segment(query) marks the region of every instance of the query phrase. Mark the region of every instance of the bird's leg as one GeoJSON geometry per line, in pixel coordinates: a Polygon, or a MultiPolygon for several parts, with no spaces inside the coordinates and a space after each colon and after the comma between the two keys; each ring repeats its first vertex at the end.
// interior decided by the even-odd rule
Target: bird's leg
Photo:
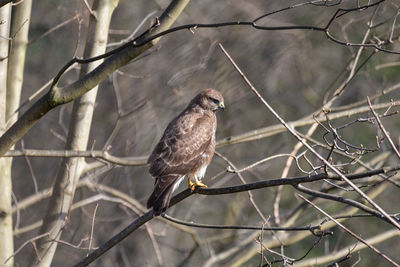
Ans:
{"type": "Polygon", "coordinates": [[[200,181],[197,177],[197,175],[194,175],[195,180],[194,185],[196,187],[200,187],[207,188],[207,185],[206,185],[200,181]]]}
{"type": "Polygon", "coordinates": [[[191,191],[194,191],[195,187],[195,182],[192,182],[192,177],[194,176],[190,175],[187,175],[188,182],[188,186],[191,191]]]}
{"type": "Polygon", "coordinates": [[[192,192],[193,191],[194,191],[196,187],[201,187],[205,188],[208,186],[206,185],[199,180],[196,175],[188,175],[188,186],[192,192]],[[194,182],[192,180],[193,178],[194,182]]]}

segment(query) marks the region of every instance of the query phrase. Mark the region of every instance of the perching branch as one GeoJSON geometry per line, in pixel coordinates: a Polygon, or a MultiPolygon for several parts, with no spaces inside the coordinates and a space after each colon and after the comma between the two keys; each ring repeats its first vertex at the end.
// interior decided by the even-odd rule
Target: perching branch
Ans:
{"type": "MultiPolygon", "coordinates": [[[[75,57],[60,69],[56,67],[49,94],[51,105],[62,105],[79,95],[82,88],[88,92],[103,79],[102,99],[90,103],[96,110],[94,128],[89,140],[92,147],[67,147],[65,152],[58,150],[66,141],[70,105],[64,105],[47,116],[32,131],[49,131],[58,138],[46,141],[28,133],[23,139],[28,148],[37,148],[42,150],[24,150],[23,142],[15,151],[8,151],[5,159],[19,156],[36,157],[28,160],[16,159],[13,195],[14,236],[23,241],[31,237],[42,223],[43,205],[55,203],[49,197],[57,187],[68,191],[63,210],[62,237],[46,237],[32,243],[37,256],[47,244],[68,242],[68,247],[59,246],[54,260],[64,260],[71,250],[75,256],[67,259],[70,265],[87,256],[83,248],[99,247],[85,262],[94,260],[134,230],[133,244],[121,243],[97,262],[111,259],[120,265],[163,264],[166,251],[176,250],[178,255],[170,264],[183,266],[202,261],[204,266],[224,265],[236,267],[256,261],[261,266],[279,262],[283,265],[298,264],[313,256],[315,261],[340,250],[355,240],[339,229],[332,219],[327,220],[303,202],[294,203],[295,188],[309,194],[311,201],[330,207],[332,218],[339,218],[351,227],[363,225],[356,234],[368,241],[369,229],[383,232],[394,227],[392,222],[368,203],[346,182],[301,142],[306,142],[327,161],[366,194],[369,198],[383,207],[394,221],[400,222],[396,207],[386,205],[384,197],[397,198],[396,192],[400,187],[399,165],[381,135],[375,140],[376,123],[365,98],[370,95],[379,100],[372,108],[384,116],[398,113],[400,101],[390,101],[400,87],[395,74],[399,65],[397,56],[387,57],[398,46],[399,8],[388,1],[370,1],[305,0],[289,5],[279,1],[263,5],[266,13],[248,2],[232,15],[242,20],[229,19],[233,11],[225,9],[222,24],[213,4],[203,15],[184,13],[179,26],[154,33],[160,26],[159,19],[135,9],[134,23],[149,28],[138,37],[122,19],[130,12],[123,10],[108,35],[113,41],[124,40],[120,47],[96,56],[75,57]],[[218,141],[218,152],[228,156],[231,168],[217,156],[207,170],[211,177],[206,181],[212,188],[190,192],[184,191],[174,203],[195,194],[192,198],[167,211],[168,215],[146,219],[144,202],[153,183],[145,167],[146,157],[128,157],[147,154],[167,121],[190,95],[205,86],[216,88],[224,95],[228,110],[219,114],[217,137],[228,137],[218,141]],[[97,77],[96,83],[88,75],[83,85],[75,77],[91,63],[109,62],[129,50],[139,50],[151,45],[162,36],[170,37],[165,43],[130,61],[122,72],[117,65],[110,79],[97,78],[109,71],[105,64],[90,73],[97,77]],[[233,51],[248,46],[239,53],[243,69],[262,95],[258,100],[235,73],[226,57],[214,49],[220,40],[233,51]],[[54,179],[57,162],[83,161],[87,159],[81,168],[69,172],[65,181],[77,183],[75,188],[54,179]],[[301,228],[319,226],[322,231],[332,231],[337,242],[333,251],[314,241],[313,232],[301,228]],[[280,116],[289,122],[276,124],[259,99],[276,106],[280,116]],[[105,246],[100,246],[110,237],[110,230],[117,232],[133,221],[131,225],[105,246]],[[33,188],[21,178],[30,173],[39,178],[33,188]],[[146,250],[145,257],[132,258],[131,246],[146,250]],[[250,191],[251,195],[259,216],[254,212],[246,199],[250,191]],[[294,128],[301,140],[297,140],[290,135],[287,128],[294,128]],[[98,204],[96,222],[92,221],[93,208],[98,204]],[[368,218],[354,219],[360,209],[368,218]],[[303,248],[300,252],[289,249],[292,244],[303,248]],[[168,221],[169,215],[183,220],[168,221]],[[169,241],[178,239],[183,241],[176,245],[169,241]],[[237,172],[244,183],[237,180],[237,172]],[[132,168],[122,166],[144,166],[132,168]]],[[[35,19],[31,28],[37,32],[49,32],[76,19],[80,25],[86,25],[87,16],[99,20],[98,11],[85,0],[79,3],[85,17],[68,4],[60,4],[68,20],[63,22],[54,17],[48,22],[57,26],[49,30],[35,19]]],[[[43,70],[27,68],[26,76],[36,78],[25,82],[24,98],[53,70],[45,63],[43,70]]],[[[16,111],[22,114],[42,95],[43,91],[16,111]]],[[[390,256],[392,246],[378,242],[380,250],[390,256]]],[[[349,252],[340,258],[330,258],[330,263],[338,263],[352,256],[349,252]]],[[[387,129],[395,127],[394,116],[386,119],[387,129]]],[[[63,34],[75,34],[75,27],[63,27],[63,34]]],[[[39,41],[51,45],[53,34],[39,41]]],[[[25,254],[18,252],[16,263],[25,260],[25,254]]],[[[79,47],[66,41],[62,48],[79,47]]],[[[42,49],[34,53],[47,59],[42,49]]],[[[85,35],[78,29],[78,41],[85,35]]],[[[223,4],[215,2],[215,7],[221,8],[223,4]]],[[[43,117],[52,107],[38,116],[43,117]]],[[[203,2],[195,7],[205,7],[203,2]]],[[[23,0],[13,2],[20,5],[23,0]]]]}
{"type": "MultiPolygon", "coordinates": [[[[272,187],[280,185],[295,185],[301,183],[305,183],[325,179],[340,180],[340,176],[330,176],[324,173],[316,175],[292,178],[276,179],[270,179],[263,181],[247,184],[235,186],[219,188],[201,188],[197,187],[192,193],[190,189],[187,189],[173,197],[169,206],[169,208],[173,206],[192,195],[196,193],[204,195],[215,195],[230,194],[269,187],[272,187]]],[[[113,237],[75,265],[75,267],[88,265],[124,239],[133,232],[153,218],[153,211],[151,210],[137,219],[120,232],[113,237]]],[[[348,175],[348,179],[351,180],[363,178],[383,173],[393,172],[400,169],[400,166],[395,168],[384,168],[357,174],[348,175]]]]}

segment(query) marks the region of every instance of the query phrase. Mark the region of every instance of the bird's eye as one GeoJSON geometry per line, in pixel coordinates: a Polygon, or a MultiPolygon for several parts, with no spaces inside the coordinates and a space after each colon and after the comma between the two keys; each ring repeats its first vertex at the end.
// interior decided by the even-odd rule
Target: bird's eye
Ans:
{"type": "Polygon", "coordinates": [[[214,102],[214,103],[218,105],[220,101],[212,97],[209,97],[210,100],[214,102]]]}

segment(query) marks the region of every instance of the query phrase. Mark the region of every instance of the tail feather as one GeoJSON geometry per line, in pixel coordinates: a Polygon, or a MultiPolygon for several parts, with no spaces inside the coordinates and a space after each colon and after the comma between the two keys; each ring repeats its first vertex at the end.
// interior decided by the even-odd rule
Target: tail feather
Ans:
{"type": "Polygon", "coordinates": [[[165,212],[169,205],[173,191],[175,182],[181,177],[177,175],[164,175],[166,176],[157,177],[153,193],[150,197],[147,202],[147,208],[153,207],[154,215],[156,216],[160,215],[165,212]]]}

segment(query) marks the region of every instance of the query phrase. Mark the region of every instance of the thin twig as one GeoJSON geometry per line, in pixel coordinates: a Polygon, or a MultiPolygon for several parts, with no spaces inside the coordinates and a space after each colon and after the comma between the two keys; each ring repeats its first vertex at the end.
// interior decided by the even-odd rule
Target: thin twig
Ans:
{"type": "Polygon", "coordinates": [[[391,263],[395,266],[400,267],[400,265],[393,261],[393,260],[373,246],[371,245],[366,241],[351,231],[337,220],[313,203],[303,196],[299,194],[295,194],[298,196],[306,202],[313,206],[315,208],[326,216],[333,221],[340,227],[345,231],[362,243],[364,244],[379,255],[381,256],[391,263]]]}
{"type": "Polygon", "coordinates": [[[360,189],[336,168],[331,164],[322,156],[318,153],[298,134],[296,130],[287,124],[280,116],[268,103],[259,93],[256,89],[240,69],[223,47],[221,44],[219,44],[221,49],[227,57],[249,87],[263,103],[276,118],[284,125],[287,130],[301,142],[302,142],[304,146],[323,162],[325,164],[335,173],[339,176],[355,190],[359,194],[387,218],[394,226],[400,230],[400,224],[388,215],[387,212],[371,199],[360,189]]]}
{"type": "Polygon", "coordinates": [[[93,213],[91,229],[90,236],[89,240],[88,253],[90,253],[92,245],[93,240],[94,226],[96,213],[99,205],[98,204],[97,202],[93,213]]]}
{"type": "Polygon", "coordinates": [[[153,16],[159,11],[157,10],[155,10],[146,15],[135,29],[129,36],[124,39],[117,42],[109,43],[108,42],[107,47],[117,46],[122,45],[132,40],[137,33],[147,20],[153,16]]]}
{"type": "Polygon", "coordinates": [[[83,0],[84,3],[87,9],[91,16],[92,16],[96,19],[94,20],[97,20],[97,15],[96,11],[95,11],[92,9],[87,1],[88,0],[83,0]]]}
{"type": "Polygon", "coordinates": [[[275,231],[310,231],[314,235],[320,236],[320,226],[316,226],[294,227],[265,227],[265,225],[263,222],[262,226],[250,226],[228,225],[217,225],[197,223],[191,222],[187,222],[170,216],[164,213],[163,217],[172,222],[183,225],[196,228],[210,229],[231,230],[251,230],[264,231],[268,230],[275,231]]]}
{"type": "Polygon", "coordinates": [[[45,233],[40,235],[39,235],[32,238],[24,242],[19,248],[15,250],[15,252],[11,255],[3,262],[1,266],[4,267],[6,266],[7,262],[11,259],[23,249],[24,247],[30,243],[34,244],[35,241],[41,238],[45,237],[49,235],[49,233],[45,233]]]}
{"type": "MultiPolygon", "coordinates": [[[[247,183],[244,178],[240,172],[237,172],[237,169],[235,165],[226,157],[217,151],[215,151],[215,154],[221,158],[230,165],[230,166],[238,176],[242,183],[245,184],[247,183]]],[[[255,202],[254,199],[253,195],[251,191],[248,191],[249,199],[251,203],[263,221],[263,222],[267,222],[267,220],[261,210],[255,202]]]]}
{"type": "MultiPolygon", "coordinates": [[[[28,156],[27,158],[26,156],[24,157],[29,168],[31,175],[31,177],[33,182],[35,193],[38,193],[39,191],[37,180],[30,160],[28,156]]],[[[23,140],[21,140],[21,147],[23,151],[25,145],[23,140]]]]}
{"type": "Polygon", "coordinates": [[[393,150],[396,154],[399,159],[400,159],[400,153],[396,147],[396,146],[390,137],[389,133],[387,132],[380,119],[378,114],[376,112],[372,106],[371,102],[370,101],[369,97],[367,97],[368,104],[370,107],[370,109],[374,116],[379,127],[382,131],[384,134],[386,138],[390,144],[393,150]]]}
{"type": "Polygon", "coordinates": [[[355,207],[368,213],[380,219],[382,219],[389,223],[392,223],[386,219],[388,218],[383,217],[380,213],[373,209],[354,200],[343,197],[330,194],[316,191],[305,187],[301,185],[295,185],[294,187],[299,191],[315,197],[327,199],[342,203],[355,207]]]}
{"type": "Polygon", "coordinates": [[[29,45],[30,45],[35,42],[41,39],[55,31],[64,26],[76,20],[79,20],[80,16],[80,14],[76,14],[75,16],[57,25],[39,36],[34,39],[29,41],[28,44],[29,45]]]}

